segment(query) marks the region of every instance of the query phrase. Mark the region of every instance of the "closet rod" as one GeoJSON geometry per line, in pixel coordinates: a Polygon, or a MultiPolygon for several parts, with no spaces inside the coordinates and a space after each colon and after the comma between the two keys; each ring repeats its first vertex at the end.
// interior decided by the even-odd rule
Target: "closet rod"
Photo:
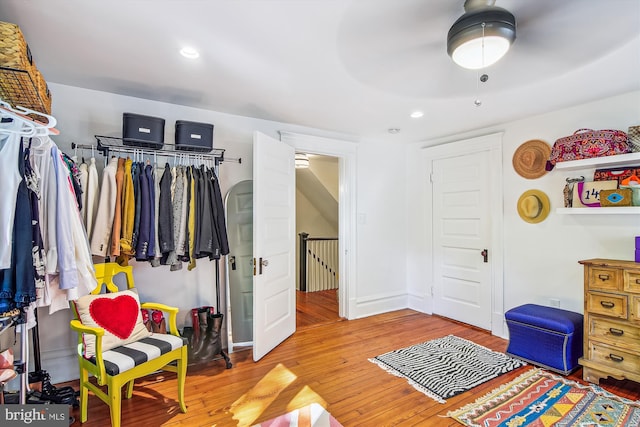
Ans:
{"type": "Polygon", "coordinates": [[[242,163],[242,158],[229,158],[224,156],[225,149],[214,149],[213,152],[206,152],[206,153],[194,151],[165,150],[161,149],[158,150],[150,149],[120,146],[107,146],[100,144],[96,145],[90,144],[79,144],[72,141],[71,146],[73,150],[77,149],[96,150],[106,157],[109,156],[109,152],[116,153],[142,154],[149,156],[176,157],[184,157],[196,159],[214,160],[218,164],[225,162],[231,162],[242,163]]]}

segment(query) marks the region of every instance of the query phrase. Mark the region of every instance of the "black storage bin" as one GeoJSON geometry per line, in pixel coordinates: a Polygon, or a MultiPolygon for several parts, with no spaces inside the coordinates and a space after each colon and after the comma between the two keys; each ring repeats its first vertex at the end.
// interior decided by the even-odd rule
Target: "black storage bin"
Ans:
{"type": "Polygon", "coordinates": [[[214,126],[213,124],[193,122],[181,120],[176,121],[175,138],[175,148],[178,150],[182,150],[204,152],[210,152],[213,148],[213,132],[214,126]]]}
{"type": "Polygon", "coordinates": [[[123,144],[129,146],[142,147],[156,149],[162,149],[164,142],[164,133],[165,119],[137,114],[131,113],[123,113],[123,144]]]}

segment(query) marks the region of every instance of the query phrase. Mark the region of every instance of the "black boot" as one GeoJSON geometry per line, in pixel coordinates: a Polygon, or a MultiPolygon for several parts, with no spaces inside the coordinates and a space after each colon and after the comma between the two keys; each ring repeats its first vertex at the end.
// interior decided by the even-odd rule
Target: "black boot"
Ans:
{"type": "Polygon", "coordinates": [[[214,307],[209,306],[205,306],[199,308],[197,313],[199,326],[200,336],[199,343],[198,341],[197,346],[193,347],[192,355],[193,355],[192,359],[197,360],[201,360],[200,354],[205,351],[208,346],[208,338],[207,338],[210,334],[210,330],[213,326],[209,320],[209,316],[213,313],[214,307]]]}
{"type": "Polygon", "coordinates": [[[223,314],[208,314],[208,328],[205,337],[206,347],[196,356],[203,361],[211,360],[215,356],[222,352],[222,346],[220,334],[222,326],[223,318],[223,314]]]}

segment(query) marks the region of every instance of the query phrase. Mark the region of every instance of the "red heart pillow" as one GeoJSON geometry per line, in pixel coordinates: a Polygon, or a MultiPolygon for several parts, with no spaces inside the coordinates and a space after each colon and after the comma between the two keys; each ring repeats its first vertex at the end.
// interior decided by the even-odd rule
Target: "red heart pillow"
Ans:
{"type": "Polygon", "coordinates": [[[122,295],[115,298],[99,298],[94,300],[90,303],[89,310],[95,322],[101,327],[121,339],[127,339],[131,334],[136,324],[138,313],[138,305],[135,299],[128,295],[122,295]]]}
{"type": "MultiPolygon", "coordinates": [[[[77,318],[86,326],[99,327],[105,331],[102,339],[102,350],[107,351],[116,347],[140,340],[151,335],[143,323],[140,313],[139,297],[135,289],[96,295],[85,295],[72,303],[77,318]]],[[[95,335],[87,333],[82,335],[84,357],[89,359],[95,355],[95,335]]]]}

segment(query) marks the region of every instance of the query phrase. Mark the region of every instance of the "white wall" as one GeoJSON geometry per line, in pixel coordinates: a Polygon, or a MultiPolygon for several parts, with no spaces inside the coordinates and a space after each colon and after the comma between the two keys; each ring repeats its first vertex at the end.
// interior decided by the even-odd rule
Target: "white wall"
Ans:
{"type": "MultiPolygon", "coordinates": [[[[94,135],[122,136],[122,112],[130,112],[165,118],[165,142],[173,143],[175,120],[214,123],[214,147],[225,149],[226,158],[241,158],[243,163],[225,162],[220,169],[220,178],[223,196],[236,182],[252,178],[252,135],[255,130],[279,139],[279,130],[340,140],[349,140],[352,147],[354,138],[320,130],[146,100],[50,83],[53,100],[53,114],[58,120],[57,128],[62,132],[53,139],[63,151],[72,154],[71,143],[95,144],[94,135]]],[[[363,160],[357,162],[357,181],[363,185],[357,197],[357,205],[363,205],[368,220],[358,228],[356,243],[361,255],[351,277],[358,278],[356,283],[349,284],[355,291],[348,296],[355,304],[364,301],[349,317],[360,317],[406,305],[405,299],[404,260],[405,237],[401,210],[396,209],[404,200],[402,167],[405,158],[401,149],[388,154],[388,147],[379,144],[374,147],[363,149],[363,160]],[[393,305],[383,304],[389,294],[400,301],[393,305]],[[385,165],[391,157],[392,164],[385,165]]],[[[167,303],[180,308],[179,327],[187,321],[189,309],[200,305],[215,305],[214,263],[199,259],[195,270],[170,272],[166,266],[153,268],[144,263],[133,263],[136,283],[142,299],[167,303]]],[[[69,328],[70,310],[65,310],[49,316],[47,309],[39,309],[42,365],[49,372],[54,383],[79,377],[74,350],[76,338],[69,328]]],[[[220,290],[224,293],[224,281],[220,290]]],[[[224,278],[224,267],[220,276],[224,278]]]]}
{"type": "MultiPolygon", "coordinates": [[[[564,109],[470,133],[412,145],[407,154],[408,171],[406,177],[410,194],[420,193],[428,181],[422,173],[419,152],[423,146],[435,145],[498,131],[504,132],[503,142],[504,210],[504,310],[526,303],[550,305],[549,298],[559,298],[561,308],[583,313],[583,271],[579,260],[595,257],[632,260],[634,253],[634,236],[640,235],[640,215],[559,215],[554,212],[555,208],[563,207],[563,188],[567,177],[583,175],[592,180],[594,169],[567,172],[554,170],[538,179],[528,180],[518,175],[512,167],[513,154],[519,145],[528,140],[541,139],[552,145],[556,139],[570,134],[580,128],[627,130],[628,126],[640,123],[640,92],[636,91],[595,102],[564,109]],[[517,214],[516,205],[519,196],[528,189],[540,189],[550,197],[552,211],[546,220],[538,224],[525,223],[517,214]]],[[[407,256],[408,290],[412,307],[424,310],[430,297],[427,293],[426,284],[430,275],[427,265],[431,250],[422,244],[429,228],[424,219],[426,215],[424,202],[408,196],[406,203],[411,231],[408,235],[407,256]]]]}
{"type": "Polygon", "coordinates": [[[357,313],[354,317],[361,317],[407,307],[406,270],[406,253],[408,226],[405,207],[408,194],[406,177],[403,171],[405,163],[405,146],[395,145],[391,147],[369,142],[358,147],[357,203],[357,229],[358,233],[357,246],[357,313]]]}

